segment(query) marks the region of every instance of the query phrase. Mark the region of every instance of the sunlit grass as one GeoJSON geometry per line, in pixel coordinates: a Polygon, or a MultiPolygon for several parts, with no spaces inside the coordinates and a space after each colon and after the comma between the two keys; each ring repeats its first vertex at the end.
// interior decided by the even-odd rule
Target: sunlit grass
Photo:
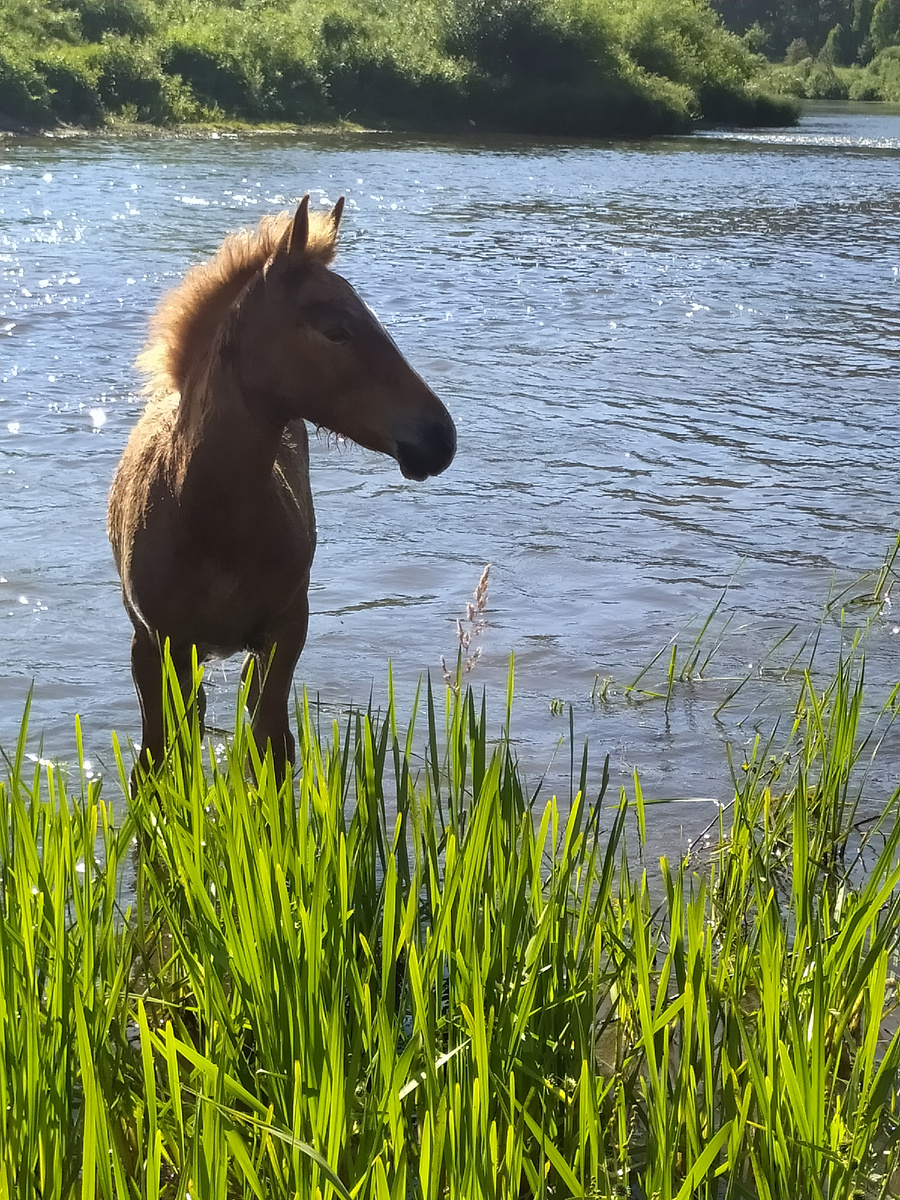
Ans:
{"type": "Polygon", "coordinates": [[[223,759],[212,756],[177,694],[170,699],[170,755],[128,800],[24,756],[27,715],[0,797],[0,1189],[2,1197],[385,1197],[652,1196],[661,1198],[892,1196],[898,1189],[896,950],[900,933],[900,792],[884,795],[876,817],[864,820],[857,805],[860,767],[881,751],[878,729],[894,720],[896,692],[875,731],[862,729],[862,660],[848,659],[824,688],[805,678],[786,741],[757,745],[708,845],[683,861],[644,861],[645,810],[639,784],[610,796],[606,766],[575,758],[574,796],[559,800],[526,794],[508,740],[513,691],[496,727],[470,688],[427,689],[404,726],[391,694],[386,713],[359,712],[320,731],[305,698],[299,710],[297,776],[280,787],[239,718],[223,759]]]}

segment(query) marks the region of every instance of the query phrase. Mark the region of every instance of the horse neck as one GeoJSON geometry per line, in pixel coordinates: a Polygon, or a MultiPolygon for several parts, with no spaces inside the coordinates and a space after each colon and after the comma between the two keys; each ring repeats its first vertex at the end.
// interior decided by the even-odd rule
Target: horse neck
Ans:
{"type": "Polygon", "coordinates": [[[179,445],[180,469],[183,485],[191,495],[202,497],[205,504],[215,503],[230,507],[251,503],[254,494],[262,494],[269,485],[285,425],[262,419],[254,412],[233,371],[217,357],[196,379],[188,379],[181,396],[176,423],[176,438],[179,445]]]}

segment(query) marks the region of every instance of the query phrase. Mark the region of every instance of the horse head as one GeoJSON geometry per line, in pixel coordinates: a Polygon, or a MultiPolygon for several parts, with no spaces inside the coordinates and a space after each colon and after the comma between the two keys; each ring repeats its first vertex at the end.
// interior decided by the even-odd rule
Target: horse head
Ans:
{"type": "Polygon", "coordinates": [[[237,376],[246,401],[262,419],[281,425],[300,417],[396,459],[404,476],[417,481],[444,471],[455,455],[456,430],[444,405],[409,364],[373,312],[345,279],[330,269],[344,202],[342,197],[327,216],[309,214],[309,195],[304,197],[271,256],[234,304],[219,350],[237,376]]]}

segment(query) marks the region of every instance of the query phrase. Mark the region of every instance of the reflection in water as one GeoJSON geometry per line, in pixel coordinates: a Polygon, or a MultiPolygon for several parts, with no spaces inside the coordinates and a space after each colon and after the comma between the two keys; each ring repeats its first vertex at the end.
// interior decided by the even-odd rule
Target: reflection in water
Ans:
{"type": "MultiPolygon", "coordinates": [[[[421,486],[403,481],[392,462],[323,436],[312,441],[320,541],[311,592],[311,634],[297,677],[331,706],[383,695],[389,657],[401,696],[411,696],[420,673],[456,653],[455,624],[485,562],[494,564],[484,654],[471,680],[502,690],[510,649],[517,657],[519,751],[536,781],[567,722],[550,714],[551,698],[574,702],[576,726],[624,777],[638,763],[647,794],[728,796],[727,768],[708,715],[731,684],[692,685],[666,715],[660,704],[590,703],[595,677],[629,681],[695,617],[678,644],[688,646],[725,585],[738,573],[725,607],[735,615],[708,673],[738,676],[795,624],[808,633],[832,587],[879,562],[897,524],[898,138],[886,117],[819,112],[788,133],[720,134],[636,144],[421,143],[386,137],[94,138],[10,140],[1,147],[3,295],[0,311],[3,451],[3,739],[8,742],[35,679],[34,729],[48,754],[70,755],[76,710],[94,759],[109,763],[109,729],[135,734],[139,727],[127,666],[129,633],[104,532],[105,496],[116,460],[141,405],[131,364],[159,293],[232,229],[311,190],[317,203],[348,195],[339,266],[387,323],[407,356],[448,404],[460,429],[458,458],[446,474],[421,486]]],[[[746,741],[792,693],[767,688],[726,714],[728,733],[746,741]]],[[[897,673],[889,621],[873,634],[869,681],[876,691],[897,673]]],[[[213,698],[213,723],[229,725],[234,694],[218,687],[213,698]]],[[[237,667],[211,667],[212,680],[235,682],[237,667]]],[[[681,824],[683,810],[662,809],[657,822],[681,824]]]]}

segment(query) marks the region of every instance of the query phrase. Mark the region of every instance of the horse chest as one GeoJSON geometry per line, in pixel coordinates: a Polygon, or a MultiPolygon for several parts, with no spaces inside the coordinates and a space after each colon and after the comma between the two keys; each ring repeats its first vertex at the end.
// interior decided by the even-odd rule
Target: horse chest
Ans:
{"type": "Polygon", "coordinates": [[[309,575],[315,547],[315,529],[312,508],[293,502],[284,491],[274,504],[228,512],[225,507],[208,509],[203,515],[170,509],[156,508],[135,539],[126,585],[130,607],[150,630],[178,641],[196,644],[204,655],[224,656],[266,641],[272,630],[291,623],[293,614],[305,611],[309,575]]]}
{"type": "Polygon", "coordinates": [[[246,539],[236,539],[199,560],[196,567],[198,590],[208,599],[205,607],[210,615],[228,613],[233,624],[244,624],[248,618],[259,619],[270,613],[277,613],[290,604],[297,594],[306,592],[315,544],[304,537],[298,529],[292,538],[271,538],[271,531],[261,528],[246,539]]]}

